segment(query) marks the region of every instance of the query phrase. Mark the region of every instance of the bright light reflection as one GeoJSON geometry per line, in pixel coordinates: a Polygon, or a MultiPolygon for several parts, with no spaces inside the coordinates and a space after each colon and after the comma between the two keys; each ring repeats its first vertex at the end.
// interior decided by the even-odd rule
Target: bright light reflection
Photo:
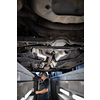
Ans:
{"type": "Polygon", "coordinates": [[[73,99],[78,100],[83,100],[85,99],[81,97],[76,95],[72,95],[73,99]]]}
{"type": "Polygon", "coordinates": [[[64,94],[69,96],[69,92],[63,89],[60,89],[60,92],[64,93],[64,94]]]}
{"type": "Polygon", "coordinates": [[[25,98],[23,97],[19,100],[25,100],[25,98]]]}
{"type": "Polygon", "coordinates": [[[34,88],[33,88],[24,96],[26,97],[23,97],[19,100],[26,100],[29,96],[34,90],[34,88]]]}

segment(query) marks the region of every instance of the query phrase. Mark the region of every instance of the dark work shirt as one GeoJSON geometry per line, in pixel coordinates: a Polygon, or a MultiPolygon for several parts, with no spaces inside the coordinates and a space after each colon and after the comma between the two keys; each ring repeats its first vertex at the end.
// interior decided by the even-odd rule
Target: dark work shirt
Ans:
{"type": "Polygon", "coordinates": [[[38,100],[49,100],[49,92],[50,92],[49,79],[47,77],[41,84],[39,90],[39,91],[44,89],[48,89],[48,92],[47,92],[43,94],[38,94],[38,100]]]}

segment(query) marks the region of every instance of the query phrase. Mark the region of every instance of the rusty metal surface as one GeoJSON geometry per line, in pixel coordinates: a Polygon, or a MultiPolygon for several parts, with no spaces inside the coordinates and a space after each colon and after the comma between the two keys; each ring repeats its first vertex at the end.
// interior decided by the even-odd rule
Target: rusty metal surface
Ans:
{"type": "Polygon", "coordinates": [[[84,30],[57,30],[46,28],[36,24],[36,23],[28,18],[23,18],[25,24],[23,24],[24,23],[22,22],[21,21],[20,19],[20,24],[21,22],[22,24],[25,25],[27,24],[28,26],[40,35],[44,37],[45,37],[46,40],[53,40],[59,37],[64,37],[65,38],[66,37],[72,41],[83,42],[84,40],[84,30]],[[26,23],[25,22],[26,21],[26,23]]]}
{"type": "Polygon", "coordinates": [[[72,24],[66,24],[58,23],[54,23],[45,19],[41,17],[40,17],[34,13],[32,13],[32,12],[28,10],[29,11],[25,10],[22,10],[18,12],[17,15],[21,17],[29,17],[30,18],[37,23],[37,24],[47,28],[59,30],[83,30],[84,28],[84,23],[81,23],[75,24],[76,23],[72,24]]]}
{"type": "Polygon", "coordinates": [[[52,0],[52,9],[55,14],[60,15],[69,15],[80,16],[84,15],[84,0],[52,0]]]}
{"type": "Polygon", "coordinates": [[[84,23],[74,24],[65,24],[57,23],[53,23],[49,21],[44,20],[40,20],[39,23],[39,25],[49,28],[53,29],[62,30],[83,30],[84,28],[84,23]]]}
{"type": "MultiPolygon", "coordinates": [[[[46,19],[53,22],[68,23],[80,23],[84,22],[84,16],[80,16],[68,15],[59,15],[55,14],[52,10],[52,5],[53,7],[52,2],[54,0],[28,0],[27,3],[28,7],[30,7],[30,9],[38,15],[44,18],[45,19],[46,19]]],[[[83,0],[78,0],[79,2],[83,0]]],[[[63,0],[62,0],[60,1],[65,1],[63,0]]],[[[72,1],[77,1],[75,0],[74,0],[72,1]]]]}

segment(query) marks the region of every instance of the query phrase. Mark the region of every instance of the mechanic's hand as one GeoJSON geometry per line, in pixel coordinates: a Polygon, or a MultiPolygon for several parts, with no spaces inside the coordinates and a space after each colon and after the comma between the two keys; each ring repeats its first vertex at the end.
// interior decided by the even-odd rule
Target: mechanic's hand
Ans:
{"type": "Polygon", "coordinates": [[[39,91],[36,91],[36,94],[39,94],[39,91]]]}

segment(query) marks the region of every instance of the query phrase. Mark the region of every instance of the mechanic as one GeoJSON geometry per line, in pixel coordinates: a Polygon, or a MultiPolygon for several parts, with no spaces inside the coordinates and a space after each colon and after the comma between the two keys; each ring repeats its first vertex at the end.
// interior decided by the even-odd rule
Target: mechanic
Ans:
{"type": "Polygon", "coordinates": [[[41,78],[43,80],[40,85],[40,87],[38,91],[36,91],[36,94],[38,94],[38,100],[49,100],[49,94],[50,90],[49,85],[49,79],[47,77],[47,73],[43,72],[45,73],[42,73],[41,78]]]}

